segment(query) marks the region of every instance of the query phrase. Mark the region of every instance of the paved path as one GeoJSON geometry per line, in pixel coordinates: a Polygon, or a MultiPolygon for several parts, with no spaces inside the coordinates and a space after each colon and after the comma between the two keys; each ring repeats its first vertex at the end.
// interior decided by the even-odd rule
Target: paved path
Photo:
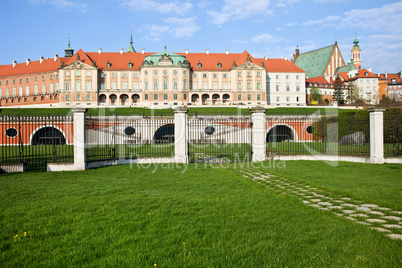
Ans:
{"type": "Polygon", "coordinates": [[[393,239],[402,239],[401,229],[402,227],[402,211],[394,211],[389,208],[379,206],[375,204],[365,204],[360,201],[345,197],[332,197],[330,193],[292,180],[283,178],[253,169],[239,169],[240,174],[244,177],[263,184],[267,187],[285,194],[294,196],[308,206],[314,207],[318,209],[331,211],[337,216],[346,218],[360,224],[366,225],[370,228],[383,233],[393,239]]]}

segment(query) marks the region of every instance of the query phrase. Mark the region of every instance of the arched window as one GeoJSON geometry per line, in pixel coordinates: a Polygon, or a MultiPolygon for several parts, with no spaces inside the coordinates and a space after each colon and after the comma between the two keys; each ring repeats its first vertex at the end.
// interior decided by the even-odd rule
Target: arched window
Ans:
{"type": "Polygon", "coordinates": [[[177,89],[177,80],[174,80],[174,87],[173,87],[176,91],[177,89]]]}
{"type": "Polygon", "coordinates": [[[183,89],[186,90],[187,90],[187,80],[184,80],[183,83],[183,89]]]}
{"type": "Polygon", "coordinates": [[[165,90],[168,89],[168,82],[169,81],[165,80],[163,82],[163,87],[165,90]]]}

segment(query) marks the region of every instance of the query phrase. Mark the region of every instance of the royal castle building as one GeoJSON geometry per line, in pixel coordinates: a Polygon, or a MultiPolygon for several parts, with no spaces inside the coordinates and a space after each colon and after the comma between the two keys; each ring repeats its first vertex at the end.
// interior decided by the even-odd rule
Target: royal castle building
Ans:
{"type": "Polygon", "coordinates": [[[191,53],[187,50],[183,53],[171,53],[165,48],[161,53],[146,53],[144,49],[140,52],[135,51],[131,37],[130,47],[125,53],[123,49],[118,52],[104,52],[100,49],[96,52],[85,52],[81,49],[74,53],[69,40],[64,57],[42,58],[37,61],[26,60],[26,62],[7,65],[0,65],[0,106],[38,105],[43,104],[61,107],[82,106],[136,106],[153,107],[183,105],[250,105],[305,106],[305,72],[290,61],[282,59],[255,58],[246,51],[242,53],[211,53],[207,49],[205,53],[191,53]]]}

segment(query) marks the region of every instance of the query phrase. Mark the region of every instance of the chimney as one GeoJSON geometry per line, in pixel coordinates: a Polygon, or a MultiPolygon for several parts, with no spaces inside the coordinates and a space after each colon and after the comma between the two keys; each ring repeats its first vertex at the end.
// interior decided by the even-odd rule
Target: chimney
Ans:
{"type": "Polygon", "coordinates": [[[40,64],[42,64],[44,60],[44,57],[40,57],[40,64]]]}
{"type": "Polygon", "coordinates": [[[387,72],[385,72],[385,77],[387,80],[387,72]]]}
{"type": "Polygon", "coordinates": [[[58,55],[56,53],[54,56],[54,61],[57,61],[58,59],[58,55]]]}
{"type": "Polygon", "coordinates": [[[209,55],[209,49],[206,49],[206,55],[209,55]]]}
{"type": "Polygon", "coordinates": [[[287,57],[285,56],[282,58],[286,61],[287,61],[287,57]]]}
{"type": "Polygon", "coordinates": [[[31,59],[26,59],[26,65],[29,65],[31,61],[29,60],[31,59]]]}
{"type": "Polygon", "coordinates": [[[142,54],[146,53],[145,52],[145,49],[143,47],[142,49],[142,54]]]}
{"type": "Polygon", "coordinates": [[[17,64],[17,61],[13,61],[13,66],[14,68],[17,64]]]}
{"type": "Polygon", "coordinates": [[[298,47],[297,47],[295,51],[296,55],[296,57],[299,56],[299,52],[300,54],[298,47]]]}
{"type": "Polygon", "coordinates": [[[185,54],[188,55],[188,49],[185,49],[185,54]]]}
{"type": "Polygon", "coordinates": [[[229,55],[229,49],[226,49],[226,55],[229,55]]]}
{"type": "Polygon", "coordinates": [[[102,49],[100,47],[98,50],[98,54],[101,54],[102,53],[102,49]]]}
{"type": "Polygon", "coordinates": [[[120,54],[123,54],[124,53],[124,49],[122,47],[120,50],[120,54]]]}
{"type": "Polygon", "coordinates": [[[266,56],[263,58],[266,60],[269,58],[266,56]]]}

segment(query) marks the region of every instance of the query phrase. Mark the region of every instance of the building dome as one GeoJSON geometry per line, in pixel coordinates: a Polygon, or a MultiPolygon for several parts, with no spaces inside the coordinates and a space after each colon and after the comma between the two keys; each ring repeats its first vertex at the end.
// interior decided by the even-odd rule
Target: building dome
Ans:
{"type": "Polygon", "coordinates": [[[189,64],[185,56],[180,55],[168,52],[165,46],[165,50],[162,52],[146,56],[143,65],[146,66],[167,66],[171,65],[176,66],[189,67],[189,64]]]}

